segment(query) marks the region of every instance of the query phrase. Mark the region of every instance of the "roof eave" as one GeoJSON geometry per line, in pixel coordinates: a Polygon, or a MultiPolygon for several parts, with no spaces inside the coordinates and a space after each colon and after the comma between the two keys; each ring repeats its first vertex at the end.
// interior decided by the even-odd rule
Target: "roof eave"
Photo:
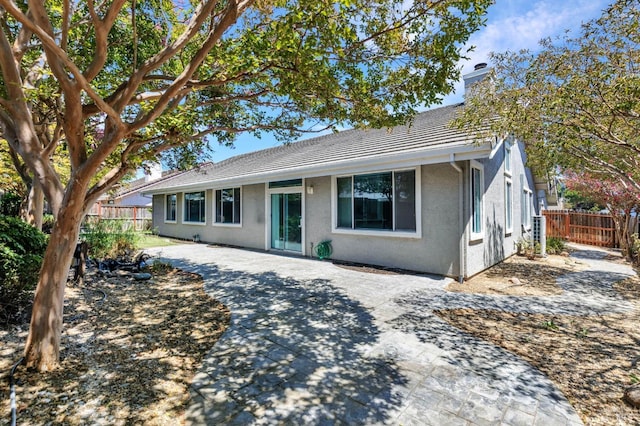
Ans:
{"type": "Polygon", "coordinates": [[[269,181],[297,178],[305,178],[352,173],[359,173],[377,170],[384,168],[394,168],[413,167],[421,165],[444,163],[450,162],[453,155],[454,161],[462,161],[475,159],[488,158],[491,154],[493,147],[491,141],[479,145],[467,142],[455,144],[446,144],[391,154],[378,155],[355,159],[288,168],[284,170],[273,171],[236,176],[225,179],[215,179],[194,183],[165,187],[142,192],[144,195],[165,194],[171,192],[179,192],[209,189],[213,186],[218,187],[243,185],[263,183],[269,181]]]}

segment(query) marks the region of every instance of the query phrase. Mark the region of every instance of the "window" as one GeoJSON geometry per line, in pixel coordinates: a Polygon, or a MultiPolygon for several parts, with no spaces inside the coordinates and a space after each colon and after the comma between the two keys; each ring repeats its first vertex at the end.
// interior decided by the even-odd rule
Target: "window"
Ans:
{"type": "Polygon", "coordinates": [[[483,231],[483,194],[484,190],[483,177],[483,171],[482,166],[478,163],[472,164],[471,171],[471,183],[470,187],[471,199],[471,211],[472,215],[471,234],[471,238],[481,238],[483,231]]]}
{"type": "Polygon", "coordinates": [[[216,190],[216,207],[215,205],[216,217],[215,222],[219,224],[241,224],[241,197],[240,188],[230,188],[226,189],[216,190]]]}
{"type": "Polygon", "coordinates": [[[170,194],[166,196],[166,211],[165,220],[168,222],[175,222],[176,220],[177,198],[177,194],[170,194]]]}
{"type": "Polygon", "coordinates": [[[522,192],[522,209],[521,207],[522,215],[522,224],[525,229],[531,229],[532,209],[532,191],[526,188],[522,192]]]}
{"type": "Polygon", "coordinates": [[[187,193],[184,194],[184,222],[197,223],[205,223],[205,194],[204,190],[199,192],[187,193]]]}
{"type": "Polygon", "coordinates": [[[504,162],[504,170],[505,174],[510,175],[511,175],[512,170],[511,161],[511,153],[512,141],[510,137],[509,139],[505,140],[504,143],[504,153],[505,157],[504,162]]]}
{"type": "Polygon", "coordinates": [[[505,179],[505,233],[510,234],[513,229],[513,187],[511,179],[505,179]]]}
{"type": "Polygon", "coordinates": [[[343,229],[396,231],[403,232],[416,232],[416,170],[406,170],[402,171],[386,172],[340,177],[336,179],[337,205],[336,227],[343,229]]]}
{"type": "Polygon", "coordinates": [[[269,188],[272,189],[280,188],[293,187],[302,186],[302,179],[293,179],[289,180],[269,182],[269,188]]]}

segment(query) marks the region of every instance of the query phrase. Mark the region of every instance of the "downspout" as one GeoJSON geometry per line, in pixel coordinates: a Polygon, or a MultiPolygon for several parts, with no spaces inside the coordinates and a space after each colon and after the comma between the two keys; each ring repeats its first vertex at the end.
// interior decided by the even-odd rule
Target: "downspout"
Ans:
{"type": "Polygon", "coordinates": [[[450,160],[449,164],[458,172],[459,191],[459,236],[460,234],[459,243],[459,275],[458,280],[461,284],[464,281],[466,261],[465,260],[465,246],[466,236],[464,224],[464,183],[463,176],[464,176],[462,168],[455,163],[455,156],[452,152],[450,155],[450,160]]]}

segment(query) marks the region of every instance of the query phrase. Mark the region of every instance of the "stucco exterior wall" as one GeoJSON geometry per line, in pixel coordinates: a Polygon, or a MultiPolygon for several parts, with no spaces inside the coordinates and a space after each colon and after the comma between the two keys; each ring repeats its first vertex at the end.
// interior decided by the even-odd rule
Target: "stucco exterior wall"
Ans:
{"type": "Polygon", "coordinates": [[[190,240],[197,234],[202,242],[234,245],[242,247],[264,249],[265,231],[264,224],[265,216],[264,211],[265,207],[264,184],[242,186],[241,194],[242,206],[241,210],[242,214],[241,225],[222,225],[214,224],[214,197],[215,191],[211,189],[205,191],[205,210],[206,222],[202,224],[196,224],[184,223],[183,219],[184,209],[182,192],[177,195],[177,206],[176,223],[168,223],[164,220],[165,210],[164,204],[166,199],[164,195],[155,195],[153,199],[153,225],[161,235],[190,240]]]}
{"type": "MultiPolygon", "coordinates": [[[[505,172],[504,163],[505,150],[501,147],[492,158],[479,161],[483,168],[484,189],[483,204],[483,238],[469,240],[471,221],[470,172],[472,161],[460,161],[456,163],[463,171],[462,175],[449,163],[419,166],[416,170],[420,173],[420,212],[421,236],[417,237],[400,236],[391,232],[372,235],[338,232],[332,230],[332,197],[336,196],[332,191],[333,176],[307,178],[304,182],[304,241],[306,256],[314,256],[313,247],[323,240],[332,240],[333,259],[426,272],[456,277],[460,276],[460,239],[463,238],[464,259],[464,277],[470,277],[515,253],[515,243],[523,236],[521,216],[522,204],[522,185],[534,191],[533,177],[525,166],[526,158],[522,144],[517,143],[511,146],[511,172],[505,172]],[[506,230],[505,185],[506,179],[511,179],[513,191],[513,226],[510,232],[506,230]],[[466,239],[462,235],[462,229],[466,230],[466,239]],[[462,176],[462,189],[459,181],[462,176]]],[[[165,223],[165,195],[154,195],[153,224],[160,234],[189,240],[197,233],[203,242],[226,244],[257,249],[265,249],[269,212],[265,210],[265,184],[242,185],[242,226],[221,226],[214,224],[214,189],[206,190],[206,225],[183,224],[183,194],[178,193],[177,202],[178,209],[176,223],[165,223]]],[[[537,205],[533,191],[533,206],[537,205]]]]}
{"type": "Polygon", "coordinates": [[[460,229],[458,219],[459,204],[458,189],[458,173],[448,164],[420,166],[421,178],[421,210],[422,238],[408,238],[395,236],[392,232],[379,236],[332,233],[331,220],[331,177],[307,179],[305,184],[314,186],[314,193],[306,196],[306,235],[307,249],[310,254],[311,245],[326,239],[332,240],[333,259],[427,272],[457,277],[459,262],[458,258],[460,229]]]}
{"type": "MultiPolygon", "coordinates": [[[[537,203],[533,179],[530,171],[526,166],[526,156],[522,143],[517,142],[511,146],[511,172],[505,171],[504,158],[506,152],[503,145],[492,159],[484,159],[480,161],[484,169],[484,205],[483,220],[484,234],[482,239],[476,240],[469,240],[467,247],[467,257],[466,276],[470,277],[514,254],[516,250],[515,243],[523,237],[523,231],[522,220],[522,199],[523,185],[532,191],[532,205],[534,209],[537,203]],[[505,196],[507,179],[512,181],[513,213],[512,229],[509,233],[506,227],[506,203],[505,196]]],[[[470,162],[465,166],[465,211],[467,235],[470,235],[471,210],[470,205],[470,162]]]]}

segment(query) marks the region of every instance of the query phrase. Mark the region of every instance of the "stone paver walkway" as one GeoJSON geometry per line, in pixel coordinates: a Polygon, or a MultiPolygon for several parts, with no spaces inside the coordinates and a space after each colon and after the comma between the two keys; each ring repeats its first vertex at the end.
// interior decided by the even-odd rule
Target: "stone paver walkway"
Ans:
{"type": "Polygon", "coordinates": [[[494,425],[580,425],[580,419],[562,394],[545,376],[526,362],[500,348],[461,332],[432,314],[433,309],[468,307],[524,312],[588,315],[629,310],[631,306],[611,289],[611,284],[634,274],[630,267],[604,261],[605,252],[585,247],[574,255],[590,265],[588,270],[569,274],[558,280],[565,292],[560,296],[525,297],[473,295],[445,292],[444,287],[451,280],[435,276],[369,274],[340,268],[330,263],[227,248],[198,245],[180,245],[151,251],[181,267],[203,274],[206,292],[229,306],[232,314],[231,325],[206,358],[192,385],[193,403],[188,412],[189,422],[196,424],[291,424],[494,425]]]}

